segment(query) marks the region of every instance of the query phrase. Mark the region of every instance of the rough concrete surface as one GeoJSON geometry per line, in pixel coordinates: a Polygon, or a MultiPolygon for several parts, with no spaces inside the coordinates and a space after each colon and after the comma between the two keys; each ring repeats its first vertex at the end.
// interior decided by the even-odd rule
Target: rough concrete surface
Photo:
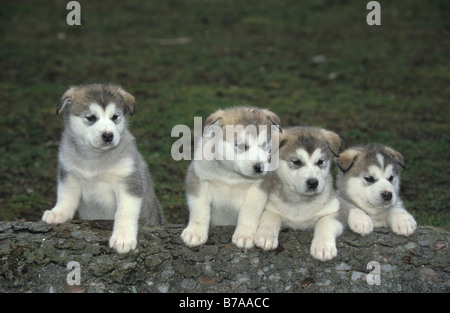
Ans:
{"type": "Polygon", "coordinates": [[[195,248],[187,248],[181,241],[180,234],[184,227],[180,225],[167,225],[155,227],[140,227],[137,249],[125,255],[118,254],[107,246],[112,230],[112,221],[82,221],[78,220],[55,226],[37,222],[0,222],[0,292],[118,292],[133,293],[154,292],[158,293],[187,292],[193,293],[214,292],[271,292],[275,293],[310,292],[450,292],[449,242],[450,232],[446,229],[421,227],[410,237],[397,236],[386,228],[376,229],[374,233],[363,237],[348,230],[337,240],[338,256],[330,261],[323,262],[313,259],[309,253],[313,232],[283,230],[280,235],[280,245],[276,250],[267,252],[257,248],[241,250],[230,242],[234,227],[213,227],[206,245],[195,248]],[[75,266],[67,266],[70,261],[76,261],[75,266]],[[372,266],[367,270],[368,263],[373,261],[372,266]]]}

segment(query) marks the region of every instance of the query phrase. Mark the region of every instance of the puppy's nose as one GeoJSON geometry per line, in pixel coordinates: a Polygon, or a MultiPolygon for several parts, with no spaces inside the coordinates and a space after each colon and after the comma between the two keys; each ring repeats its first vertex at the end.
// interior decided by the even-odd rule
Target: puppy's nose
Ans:
{"type": "Polygon", "coordinates": [[[263,172],[262,168],[262,164],[260,163],[256,163],[258,164],[254,164],[253,167],[255,173],[261,173],[263,172]]]}
{"type": "Polygon", "coordinates": [[[392,192],[388,192],[386,191],[382,193],[381,194],[382,198],[386,201],[390,201],[392,198],[392,192]]]}
{"type": "Polygon", "coordinates": [[[102,133],[102,138],[104,142],[111,142],[113,139],[113,133],[111,132],[106,132],[102,133]]]}
{"type": "Polygon", "coordinates": [[[308,188],[312,190],[316,189],[318,185],[318,180],[314,178],[311,178],[306,181],[306,183],[308,188]]]}

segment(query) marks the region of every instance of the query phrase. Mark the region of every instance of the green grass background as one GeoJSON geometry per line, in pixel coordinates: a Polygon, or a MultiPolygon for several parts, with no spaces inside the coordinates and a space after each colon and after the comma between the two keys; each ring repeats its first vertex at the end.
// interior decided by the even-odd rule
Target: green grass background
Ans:
{"type": "Polygon", "coordinates": [[[402,177],[402,196],[407,207],[422,225],[450,225],[449,210],[449,89],[450,1],[381,1],[381,26],[367,26],[367,1],[313,1],[243,0],[139,1],[81,0],[81,26],[69,26],[66,22],[66,0],[2,2],[0,13],[0,220],[39,220],[44,210],[53,208],[56,198],[56,174],[58,142],[63,125],[62,117],[55,114],[56,103],[68,86],[96,82],[109,82],[121,85],[137,99],[136,114],[130,118],[130,129],[137,139],[138,147],[150,167],[167,223],[187,223],[184,179],[188,161],[174,161],[169,152],[176,139],[170,137],[172,126],[183,124],[193,127],[194,116],[205,117],[216,109],[245,104],[271,109],[281,117],[284,126],[299,125],[315,125],[337,131],[344,140],[344,148],[358,143],[377,142],[392,146],[405,156],[407,168],[402,177]],[[186,43],[170,45],[160,39],[189,38],[186,43]]]}

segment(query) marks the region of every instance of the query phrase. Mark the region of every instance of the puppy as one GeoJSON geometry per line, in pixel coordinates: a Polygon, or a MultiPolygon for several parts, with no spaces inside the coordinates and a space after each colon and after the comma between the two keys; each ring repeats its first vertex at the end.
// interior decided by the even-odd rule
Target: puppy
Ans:
{"type": "Polygon", "coordinates": [[[65,109],[64,114],[65,126],[60,143],[58,159],[59,159],[57,193],[57,203],[53,209],[45,211],[41,220],[50,224],[62,223],[73,218],[77,209],[81,219],[114,219],[114,226],[109,245],[120,253],[125,253],[135,248],[137,243],[138,219],[142,222],[157,225],[163,223],[160,207],[153,189],[151,177],[146,164],[135,146],[135,139],[127,129],[127,113],[133,114],[135,106],[135,98],[118,86],[99,84],[92,84],[87,86],[72,87],[63,94],[57,106],[57,114],[65,109]]]}
{"type": "Polygon", "coordinates": [[[396,234],[408,236],[415,231],[417,224],[413,217],[405,209],[403,203],[399,196],[400,186],[400,171],[405,168],[404,158],[400,153],[389,147],[374,144],[351,147],[339,155],[336,162],[340,170],[337,177],[337,184],[339,196],[343,207],[348,216],[348,224],[351,230],[362,235],[366,235],[373,231],[373,227],[381,226],[390,227],[396,234]]]}
{"type": "Polygon", "coordinates": [[[311,127],[293,127],[284,130],[280,136],[279,165],[277,170],[268,174],[262,186],[263,191],[269,194],[269,199],[261,217],[255,241],[256,245],[265,250],[275,249],[278,245],[278,235],[281,227],[290,227],[294,229],[314,229],[314,235],[311,245],[310,252],[312,256],[322,261],[334,258],[337,254],[335,239],[342,233],[343,225],[338,221],[339,201],[335,195],[333,187],[333,180],[330,174],[330,167],[332,163],[332,157],[338,155],[341,143],[341,139],[336,133],[323,129],[311,127]]]}
{"type": "Polygon", "coordinates": [[[235,107],[224,110],[219,110],[212,114],[206,119],[201,142],[196,148],[196,155],[204,155],[201,159],[192,161],[187,171],[186,187],[187,193],[187,200],[190,212],[189,221],[181,236],[185,244],[189,246],[196,246],[206,242],[210,225],[237,225],[231,241],[242,249],[252,247],[259,219],[267,199],[266,193],[259,187],[268,171],[270,166],[271,151],[273,146],[277,147],[280,120],[277,115],[267,110],[254,107],[235,107]]]}

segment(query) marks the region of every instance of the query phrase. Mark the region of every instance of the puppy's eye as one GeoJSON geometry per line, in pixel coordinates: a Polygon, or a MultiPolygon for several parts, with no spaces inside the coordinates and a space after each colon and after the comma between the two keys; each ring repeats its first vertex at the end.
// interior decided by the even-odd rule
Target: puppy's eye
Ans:
{"type": "Polygon", "coordinates": [[[90,122],[95,122],[97,119],[95,115],[88,115],[84,117],[86,118],[86,120],[90,122]]]}
{"type": "Polygon", "coordinates": [[[243,143],[235,143],[235,146],[238,150],[243,151],[247,151],[249,147],[247,147],[249,146],[243,143]]]}
{"type": "Polygon", "coordinates": [[[388,178],[389,182],[393,182],[394,176],[393,177],[392,175],[388,178]]]}
{"type": "Polygon", "coordinates": [[[371,183],[375,182],[375,180],[373,176],[367,176],[363,178],[368,182],[371,183]]]}
{"type": "Polygon", "coordinates": [[[113,120],[111,121],[117,121],[119,119],[120,115],[116,113],[116,114],[113,115],[111,119],[113,120]]]}
{"type": "Polygon", "coordinates": [[[270,151],[271,149],[271,145],[269,141],[265,141],[262,145],[261,148],[266,151],[270,151]]]}
{"type": "Polygon", "coordinates": [[[301,160],[297,159],[293,159],[295,160],[292,160],[292,163],[297,166],[301,166],[302,164],[301,160]]]}
{"type": "Polygon", "coordinates": [[[317,164],[319,167],[323,165],[324,165],[324,160],[323,159],[319,159],[317,163],[317,164]]]}

